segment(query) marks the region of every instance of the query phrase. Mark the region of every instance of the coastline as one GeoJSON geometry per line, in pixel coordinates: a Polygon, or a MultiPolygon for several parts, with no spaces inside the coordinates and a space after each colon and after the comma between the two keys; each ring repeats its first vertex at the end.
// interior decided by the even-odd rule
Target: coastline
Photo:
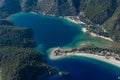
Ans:
{"type": "MultiPolygon", "coordinates": [[[[84,24],[85,25],[85,23],[81,21],[80,20],[78,16],[65,16],[65,17],[60,17],[60,18],[63,18],[71,22],[76,24],[84,24]]],[[[105,37],[105,36],[101,36],[94,33],[92,32],[90,32],[85,27],[84,28],[82,28],[82,31],[85,33],[87,32],[89,32],[92,37],[99,37],[100,38],[106,39],[106,40],[113,41],[111,38],[108,37],[105,37]]],[[[14,16],[15,14],[10,15],[9,17],[6,18],[6,20],[10,20],[10,16],[14,16]]],[[[37,12],[30,12],[30,13],[35,14],[35,15],[38,14],[37,12]]],[[[20,13],[24,13],[24,12],[20,12],[20,13]]],[[[43,15],[45,15],[43,14],[43,15]]],[[[17,13],[16,13],[17,14],[17,13]]],[[[53,15],[54,16],[54,15],[53,15]]]]}
{"type": "Polygon", "coordinates": [[[82,28],[82,31],[85,33],[89,32],[89,33],[92,37],[97,37],[105,39],[111,41],[113,41],[111,38],[103,36],[98,35],[92,32],[90,32],[85,28],[86,27],[82,28]]]}
{"type": "Polygon", "coordinates": [[[114,57],[110,57],[109,59],[104,56],[103,56],[92,54],[87,53],[83,52],[79,53],[75,52],[68,53],[63,55],[57,55],[57,57],[54,53],[54,51],[55,51],[59,48],[54,48],[56,49],[53,49],[49,55],[49,58],[52,60],[57,60],[69,57],[74,56],[87,57],[87,58],[96,59],[96,60],[108,63],[120,68],[120,61],[116,60],[114,57]]]}
{"type": "MultiPolygon", "coordinates": [[[[73,17],[75,16],[64,16],[66,17],[61,17],[73,23],[78,24],[84,24],[85,26],[85,23],[81,21],[80,20],[78,16],[73,17]]],[[[103,36],[98,35],[92,32],[90,32],[84,27],[83,26],[82,30],[84,33],[89,32],[89,34],[93,37],[97,37],[105,39],[111,41],[113,41],[111,38],[103,36]]]]}
{"type": "Polygon", "coordinates": [[[73,23],[78,24],[86,24],[84,22],[80,21],[79,17],[77,16],[63,16],[65,17],[61,17],[59,18],[63,18],[73,23]]]}

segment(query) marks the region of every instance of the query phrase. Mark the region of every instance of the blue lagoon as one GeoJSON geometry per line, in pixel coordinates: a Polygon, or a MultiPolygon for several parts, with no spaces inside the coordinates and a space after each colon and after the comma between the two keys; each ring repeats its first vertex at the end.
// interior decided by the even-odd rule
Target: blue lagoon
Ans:
{"type": "MultiPolygon", "coordinates": [[[[109,41],[102,39],[98,38],[94,38],[82,32],[82,25],[75,24],[68,21],[62,18],[51,17],[49,16],[44,16],[40,14],[26,13],[20,13],[10,16],[10,20],[18,27],[32,28],[34,35],[33,37],[35,41],[36,41],[38,45],[37,49],[38,51],[43,51],[45,54],[48,49],[49,49],[60,46],[61,47],[66,47],[70,48],[77,47],[81,47],[84,45],[92,45],[90,44],[100,47],[108,47],[112,46],[112,43],[109,41]],[[41,45],[43,46],[40,46],[41,45]],[[42,47],[42,50],[41,49],[42,47]]],[[[57,75],[51,76],[49,80],[118,80],[118,78],[120,75],[120,68],[117,67],[104,62],[89,58],[83,57],[74,56],[66,58],[57,60],[52,60],[47,57],[46,58],[47,62],[51,65],[55,67],[59,70],[57,71],[65,71],[70,73],[70,75],[66,77],[61,77],[57,75]]]]}

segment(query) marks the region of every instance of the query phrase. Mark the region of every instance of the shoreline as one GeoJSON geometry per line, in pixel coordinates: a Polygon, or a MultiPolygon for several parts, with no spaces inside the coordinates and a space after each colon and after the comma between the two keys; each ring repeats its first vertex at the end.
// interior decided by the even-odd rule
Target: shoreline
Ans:
{"type": "Polygon", "coordinates": [[[53,60],[57,60],[62,59],[73,56],[85,57],[98,60],[99,61],[105,62],[109,64],[111,64],[115,66],[120,68],[120,61],[116,60],[114,57],[110,57],[109,59],[104,56],[103,56],[92,54],[87,53],[83,52],[79,53],[81,52],[77,53],[77,52],[66,53],[68,54],[58,55],[57,56],[53,53],[57,50],[58,50],[58,48],[54,48],[56,49],[53,49],[49,55],[49,59],[53,60]]]}
{"type": "Polygon", "coordinates": [[[84,22],[80,21],[79,17],[77,16],[63,16],[65,17],[61,17],[59,18],[63,18],[73,23],[78,24],[86,24],[84,22]],[[76,20],[75,21],[75,19],[76,19],[76,20]]]}
{"type": "Polygon", "coordinates": [[[91,36],[93,37],[97,37],[105,39],[113,42],[113,40],[111,38],[103,36],[98,35],[92,32],[90,32],[84,27],[83,29],[82,27],[82,31],[85,33],[89,32],[91,36]]]}
{"type": "MultiPolygon", "coordinates": [[[[81,21],[80,21],[79,17],[75,16],[77,17],[71,16],[64,16],[66,17],[61,17],[73,23],[78,24],[84,24],[85,26],[85,23],[81,21]],[[76,20],[75,21],[75,19],[76,19],[76,20]]],[[[90,32],[84,27],[83,26],[82,30],[84,33],[89,32],[92,37],[97,37],[108,40],[113,42],[113,40],[111,38],[103,36],[98,35],[92,32],[90,32]]]]}

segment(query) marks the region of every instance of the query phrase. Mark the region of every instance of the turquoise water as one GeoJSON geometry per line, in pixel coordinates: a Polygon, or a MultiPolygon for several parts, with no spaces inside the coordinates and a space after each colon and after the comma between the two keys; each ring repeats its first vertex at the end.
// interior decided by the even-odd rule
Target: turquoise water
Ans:
{"type": "Polygon", "coordinates": [[[41,44],[45,49],[51,48],[52,47],[63,46],[67,44],[68,44],[73,41],[76,35],[81,34],[81,32],[77,27],[73,27],[76,25],[74,24],[68,24],[66,23],[61,19],[56,18],[47,16],[40,15],[36,15],[31,13],[19,13],[21,14],[17,14],[10,17],[10,18],[14,23],[16,25],[19,27],[23,27],[32,28],[34,33],[34,39],[36,40],[37,44],[41,44]]]}
{"type": "Polygon", "coordinates": [[[66,20],[61,18],[57,18],[48,16],[44,16],[39,14],[37,15],[38,14],[26,13],[18,13],[20,14],[16,14],[10,17],[10,20],[14,22],[14,24],[18,26],[19,27],[23,27],[32,28],[34,33],[34,38],[39,46],[38,47],[37,49],[44,49],[46,50],[53,47],[59,47],[57,46],[64,47],[62,46],[67,47],[80,47],[84,45],[93,45],[93,44],[99,47],[107,47],[112,45],[110,41],[108,41],[98,38],[94,38],[88,35],[87,35],[81,31],[82,26],[81,25],[77,25],[70,22],[66,20]],[[40,48],[41,47],[43,48],[40,48]]]}
{"type": "MultiPolygon", "coordinates": [[[[17,27],[23,27],[32,28],[34,33],[33,39],[34,38],[38,45],[38,46],[36,49],[39,51],[43,50],[44,52],[49,49],[51,48],[60,46],[61,47],[80,47],[88,45],[94,45],[102,47],[107,47],[112,45],[111,42],[98,38],[94,38],[88,35],[84,34],[81,30],[82,27],[83,26],[74,24],[66,20],[61,18],[57,18],[48,16],[44,16],[39,14],[25,13],[19,13],[10,17],[10,20],[14,22],[15,25],[17,25],[17,27]]],[[[47,58],[48,63],[56,68],[61,71],[61,70],[65,71],[70,72],[70,76],[66,77],[61,77],[57,75],[51,76],[49,80],[118,80],[118,76],[120,76],[120,69],[116,67],[109,64],[105,63],[95,60],[83,57],[79,57],[75,56],[76,57],[71,57],[63,59],[52,61],[47,58]]]]}

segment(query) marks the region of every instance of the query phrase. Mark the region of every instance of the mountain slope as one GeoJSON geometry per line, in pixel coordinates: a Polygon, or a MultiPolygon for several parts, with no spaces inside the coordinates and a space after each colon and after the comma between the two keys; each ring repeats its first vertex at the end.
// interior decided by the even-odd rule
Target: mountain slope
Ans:
{"type": "Polygon", "coordinates": [[[120,2],[117,3],[119,3],[118,6],[115,11],[113,15],[112,14],[112,18],[111,16],[105,23],[103,23],[104,28],[110,33],[111,37],[115,40],[120,41],[120,4],[119,6],[120,2]]]}
{"type": "Polygon", "coordinates": [[[1,0],[0,3],[0,18],[3,19],[12,14],[14,14],[21,11],[26,12],[32,11],[43,14],[47,15],[64,16],[81,16],[80,13],[82,12],[86,18],[90,20],[93,24],[98,24],[103,25],[106,30],[108,31],[112,38],[116,41],[120,41],[120,35],[119,37],[120,31],[119,29],[120,25],[120,10],[119,6],[120,4],[120,0],[11,0],[1,0]]]}
{"type": "Polygon", "coordinates": [[[93,23],[97,24],[101,24],[105,22],[109,17],[111,17],[114,12],[116,8],[116,4],[117,4],[116,0],[81,0],[80,11],[83,11],[84,13],[93,23]]]}

